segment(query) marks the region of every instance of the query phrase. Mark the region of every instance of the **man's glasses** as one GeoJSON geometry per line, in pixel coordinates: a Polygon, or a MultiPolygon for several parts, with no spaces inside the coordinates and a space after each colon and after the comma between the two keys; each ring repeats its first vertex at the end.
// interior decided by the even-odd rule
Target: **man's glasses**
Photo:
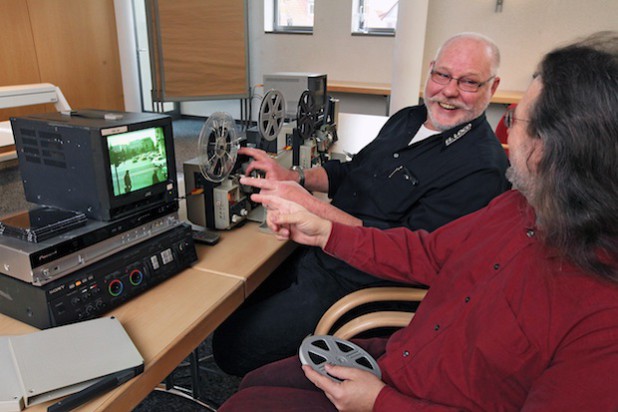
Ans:
{"type": "Polygon", "coordinates": [[[457,86],[461,91],[473,93],[476,92],[483,86],[493,79],[496,76],[492,76],[484,82],[480,82],[463,77],[456,78],[448,74],[437,71],[432,69],[430,72],[431,80],[438,84],[443,85],[449,84],[451,80],[455,80],[457,82],[457,86]]]}
{"type": "Polygon", "coordinates": [[[509,129],[513,127],[515,122],[517,121],[530,122],[530,120],[518,118],[515,117],[515,108],[511,108],[506,111],[506,112],[504,116],[504,122],[505,126],[509,129]]]}

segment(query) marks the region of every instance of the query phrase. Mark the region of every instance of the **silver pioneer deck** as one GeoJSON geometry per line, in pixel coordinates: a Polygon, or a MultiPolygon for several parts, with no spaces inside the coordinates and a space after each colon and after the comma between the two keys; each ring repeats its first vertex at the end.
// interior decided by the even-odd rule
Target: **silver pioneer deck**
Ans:
{"type": "Polygon", "coordinates": [[[151,220],[146,223],[123,231],[116,226],[113,231],[106,228],[111,223],[91,220],[85,225],[39,243],[32,243],[7,236],[0,236],[0,272],[23,281],[39,286],[66,275],[141,242],[163,233],[181,224],[177,211],[151,220]],[[82,248],[75,247],[81,242],[88,245],[82,248]],[[37,264],[38,260],[46,263],[37,264]]]}

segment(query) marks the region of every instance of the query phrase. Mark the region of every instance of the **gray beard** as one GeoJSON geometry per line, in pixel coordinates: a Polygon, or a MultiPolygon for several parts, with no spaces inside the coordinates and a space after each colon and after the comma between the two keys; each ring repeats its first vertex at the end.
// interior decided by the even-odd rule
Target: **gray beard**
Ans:
{"type": "Polygon", "coordinates": [[[512,183],[512,188],[519,191],[527,199],[530,204],[533,204],[532,200],[533,194],[533,186],[530,178],[527,178],[523,176],[514,169],[511,165],[506,171],[506,177],[508,181],[512,183]]]}

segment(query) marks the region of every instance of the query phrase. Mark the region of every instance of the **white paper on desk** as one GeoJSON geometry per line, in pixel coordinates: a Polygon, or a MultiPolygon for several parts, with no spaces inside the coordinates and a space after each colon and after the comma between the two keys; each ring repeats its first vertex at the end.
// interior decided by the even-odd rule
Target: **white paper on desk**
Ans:
{"type": "Polygon", "coordinates": [[[19,336],[0,337],[0,359],[2,367],[0,369],[0,412],[19,411],[25,407],[50,400],[76,392],[94,383],[105,375],[142,366],[144,361],[119,321],[114,318],[101,318],[19,336]],[[5,368],[10,362],[13,366],[5,368]]]}

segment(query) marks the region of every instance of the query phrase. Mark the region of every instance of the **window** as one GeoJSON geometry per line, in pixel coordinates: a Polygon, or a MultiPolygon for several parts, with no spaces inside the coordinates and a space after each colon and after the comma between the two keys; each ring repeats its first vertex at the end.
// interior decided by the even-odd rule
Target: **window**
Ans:
{"type": "Polygon", "coordinates": [[[312,33],[314,21],[314,0],[272,0],[274,1],[264,0],[265,10],[265,31],[270,32],[297,33],[312,33]]]}
{"type": "Polygon", "coordinates": [[[353,0],[352,34],[382,35],[394,35],[397,21],[398,4],[398,0],[353,0]]]}

